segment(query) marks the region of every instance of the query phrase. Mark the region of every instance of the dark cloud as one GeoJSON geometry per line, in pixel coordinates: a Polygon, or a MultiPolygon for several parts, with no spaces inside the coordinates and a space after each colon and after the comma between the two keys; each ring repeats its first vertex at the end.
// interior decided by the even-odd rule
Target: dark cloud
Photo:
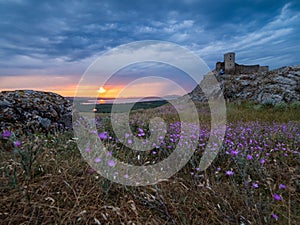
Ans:
{"type": "Polygon", "coordinates": [[[195,52],[207,62],[212,69],[216,60],[222,60],[222,54],[227,51],[236,51],[238,60],[243,63],[255,63],[268,64],[273,68],[288,64],[299,64],[300,52],[299,37],[300,5],[299,1],[288,1],[249,0],[244,1],[232,0],[212,2],[207,0],[159,1],[119,1],[115,0],[99,1],[73,1],[55,0],[51,1],[17,0],[8,1],[0,0],[0,75],[26,74],[46,72],[48,69],[52,73],[72,75],[74,66],[78,69],[78,73],[82,73],[92,58],[106,50],[127,42],[149,39],[172,41],[188,48],[195,52]]]}

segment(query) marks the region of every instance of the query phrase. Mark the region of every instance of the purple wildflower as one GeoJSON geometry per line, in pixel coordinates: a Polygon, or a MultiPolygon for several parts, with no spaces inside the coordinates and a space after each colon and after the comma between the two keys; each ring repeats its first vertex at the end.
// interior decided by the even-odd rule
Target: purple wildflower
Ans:
{"type": "Polygon", "coordinates": [[[253,159],[252,155],[248,154],[247,156],[247,160],[252,160],[253,159]]]}
{"type": "Polygon", "coordinates": [[[236,150],[231,150],[230,154],[233,156],[234,156],[238,155],[238,151],[236,150]]]}
{"type": "Polygon", "coordinates": [[[193,135],[192,133],[191,138],[196,139],[197,137],[194,133],[193,135]]]}
{"type": "Polygon", "coordinates": [[[115,165],[115,164],[114,160],[110,160],[109,159],[108,164],[110,167],[114,167],[115,165]]]}
{"type": "Polygon", "coordinates": [[[230,176],[234,175],[234,172],[230,170],[228,170],[227,172],[226,170],[226,175],[230,176]]]}
{"type": "Polygon", "coordinates": [[[107,132],[103,132],[98,135],[101,140],[104,140],[108,138],[108,133],[107,132]]]}
{"type": "Polygon", "coordinates": [[[258,188],[260,186],[256,183],[253,183],[252,186],[254,188],[258,188]]]}
{"type": "Polygon", "coordinates": [[[23,144],[21,142],[17,140],[17,141],[14,142],[14,146],[18,148],[19,147],[23,144]]]}
{"type": "Polygon", "coordinates": [[[138,128],[138,133],[139,131],[138,135],[139,137],[144,136],[145,136],[145,134],[142,128],[138,128]]]}
{"type": "Polygon", "coordinates": [[[279,195],[275,193],[273,195],[274,200],[279,201],[283,200],[281,199],[283,198],[279,195]]]}
{"type": "Polygon", "coordinates": [[[102,160],[98,157],[96,158],[95,158],[94,162],[97,163],[98,163],[102,160]]]}
{"type": "Polygon", "coordinates": [[[265,159],[263,157],[260,161],[261,164],[263,165],[265,163],[265,159]]]}
{"type": "Polygon", "coordinates": [[[5,138],[9,138],[12,134],[12,132],[7,130],[8,131],[4,131],[2,134],[3,137],[5,138]]]}
{"type": "Polygon", "coordinates": [[[279,184],[279,188],[281,189],[285,189],[286,187],[287,186],[283,184],[279,184]]]}
{"type": "Polygon", "coordinates": [[[273,213],[271,214],[272,218],[274,218],[277,222],[278,218],[278,215],[273,213]]]}

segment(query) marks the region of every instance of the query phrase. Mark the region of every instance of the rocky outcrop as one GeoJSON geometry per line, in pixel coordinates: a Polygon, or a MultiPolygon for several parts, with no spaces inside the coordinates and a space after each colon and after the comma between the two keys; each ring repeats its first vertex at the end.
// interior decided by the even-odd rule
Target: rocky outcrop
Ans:
{"type": "MultiPolygon", "coordinates": [[[[300,101],[300,66],[290,66],[263,73],[243,74],[219,74],[215,71],[212,71],[219,82],[225,98],[230,101],[234,101],[249,100],[260,103],[265,104],[270,104],[274,105],[278,103],[289,103],[297,101],[300,101]]],[[[199,85],[189,94],[193,100],[203,102],[207,100],[199,85]]],[[[209,74],[205,76],[212,76],[209,74]]]]}
{"type": "Polygon", "coordinates": [[[72,105],[67,99],[57,94],[49,92],[44,92],[28,90],[19,90],[17,91],[6,91],[0,92],[0,131],[9,130],[14,130],[20,133],[24,133],[33,132],[37,130],[41,130],[51,132],[59,130],[67,130],[72,128],[72,105]]]}

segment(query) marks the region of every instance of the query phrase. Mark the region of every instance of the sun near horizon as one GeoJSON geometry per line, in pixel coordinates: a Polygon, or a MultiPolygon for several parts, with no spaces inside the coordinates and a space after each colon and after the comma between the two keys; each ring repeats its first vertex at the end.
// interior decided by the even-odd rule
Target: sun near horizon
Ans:
{"type": "Polygon", "coordinates": [[[98,91],[99,94],[102,94],[107,92],[105,88],[101,86],[98,91]]]}

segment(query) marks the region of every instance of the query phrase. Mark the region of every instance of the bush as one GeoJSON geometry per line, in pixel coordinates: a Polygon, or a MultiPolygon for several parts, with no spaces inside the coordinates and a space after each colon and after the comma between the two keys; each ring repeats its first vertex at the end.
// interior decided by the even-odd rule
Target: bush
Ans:
{"type": "Polygon", "coordinates": [[[292,107],[290,108],[296,109],[300,109],[300,101],[297,101],[293,102],[290,106],[292,107]]]}
{"type": "Polygon", "coordinates": [[[289,106],[285,103],[284,102],[280,103],[276,103],[274,106],[274,110],[279,111],[283,111],[287,109],[288,107],[289,106]]]}

